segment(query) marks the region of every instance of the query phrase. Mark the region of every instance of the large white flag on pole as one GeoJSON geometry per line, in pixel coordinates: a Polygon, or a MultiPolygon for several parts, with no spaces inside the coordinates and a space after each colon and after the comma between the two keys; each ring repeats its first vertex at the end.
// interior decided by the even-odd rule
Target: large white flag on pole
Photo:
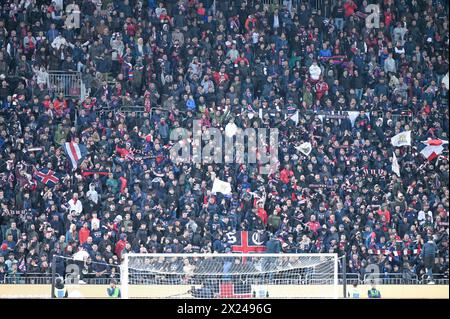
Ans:
{"type": "Polygon", "coordinates": [[[391,144],[395,147],[405,146],[406,145],[411,146],[411,131],[406,131],[398,134],[391,138],[391,144]]]}
{"type": "Polygon", "coordinates": [[[212,189],[212,191],[210,192],[214,193],[231,194],[231,187],[230,183],[222,181],[215,177],[212,189]]]}
{"type": "Polygon", "coordinates": [[[393,153],[392,162],[392,170],[399,178],[400,176],[400,168],[395,152],[393,153]]]}

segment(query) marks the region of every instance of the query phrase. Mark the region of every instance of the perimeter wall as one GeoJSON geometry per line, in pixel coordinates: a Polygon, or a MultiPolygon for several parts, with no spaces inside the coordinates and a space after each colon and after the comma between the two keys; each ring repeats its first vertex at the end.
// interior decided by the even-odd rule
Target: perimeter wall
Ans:
{"type": "MultiPolygon", "coordinates": [[[[449,285],[380,285],[376,287],[381,291],[382,298],[410,298],[449,299],[449,285]]],[[[334,293],[333,287],[322,285],[295,286],[291,285],[285,285],[273,286],[266,286],[269,293],[269,297],[278,298],[320,298],[326,296],[332,297],[334,293]]],[[[187,292],[191,287],[191,285],[179,285],[175,286],[163,285],[138,285],[129,287],[129,297],[156,298],[170,298],[174,296],[178,298],[191,298],[187,292]]],[[[26,285],[18,284],[12,285],[4,284],[0,284],[0,298],[49,298],[51,293],[51,285],[26,285]]],[[[106,289],[110,286],[106,285],[67,285],[69,297],[80,298],[107,298],[106,289]]],[[[367,285],[360,285],[358,288],[363,298],[367,298],[367,291],[371,287],[367,285]]],[[[343,289],[340,285],[338,288],[338,296],[342,297],[343,293],[343,289]]]]}

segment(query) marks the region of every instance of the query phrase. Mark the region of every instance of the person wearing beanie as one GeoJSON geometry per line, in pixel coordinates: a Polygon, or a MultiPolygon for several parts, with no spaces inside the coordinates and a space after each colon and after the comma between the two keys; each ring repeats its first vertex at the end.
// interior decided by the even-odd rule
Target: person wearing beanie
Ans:
{"type": "Polygon", "coordinates": [[[55,293],[54,297],[57,298],[68,298],[68,293],[67,289],[64,284],[63,280],[61,278],[57,278],[56,280],[55,287],[55,293]]]}

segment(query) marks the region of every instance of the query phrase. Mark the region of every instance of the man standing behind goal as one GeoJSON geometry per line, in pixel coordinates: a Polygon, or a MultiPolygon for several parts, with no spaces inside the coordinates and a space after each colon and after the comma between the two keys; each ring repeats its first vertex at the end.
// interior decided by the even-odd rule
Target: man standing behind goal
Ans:
{"type": "Polygon", "coordinates": [[[436,253],[437,249],[436,245],[432,239],[429,239],[427,243],[424,244],[422,251],[422,256],[424,264],[429,280],[429,284],[433,284],[433,269],[435,261],[436,253]]]}

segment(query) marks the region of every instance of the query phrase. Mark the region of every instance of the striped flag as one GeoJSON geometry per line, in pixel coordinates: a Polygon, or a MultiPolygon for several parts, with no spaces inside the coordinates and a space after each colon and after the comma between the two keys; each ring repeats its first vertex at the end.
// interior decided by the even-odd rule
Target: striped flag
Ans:
{"type": "Polygon", "coordinates": [[[52,187],[59,183],[60,179],[55,172],[47,168],[45,168],[35,172],[34,175],[35,179],[44,184],[47,186],[52,187]]]}
{"type": "Polygon", "coordinates": [[[420,151],[420,152],[428,161],[432,161],[435,158],[439,156],[444,150],[444,149],[443,145],[448,143],[449,142],[444,140],[438,139],[431,139],[431,138],[426,141],[421,142],[427,146],[420,151]]]}
{"type": "Polygon", "coordinates": [[[85,157],[87,153],[87,149],[84,145],[73,142],[67,142],[65,143],[64,144],[64,150],[70,161],[71,165],[74,170],[78,167],[78,163],[85,157]]]}

